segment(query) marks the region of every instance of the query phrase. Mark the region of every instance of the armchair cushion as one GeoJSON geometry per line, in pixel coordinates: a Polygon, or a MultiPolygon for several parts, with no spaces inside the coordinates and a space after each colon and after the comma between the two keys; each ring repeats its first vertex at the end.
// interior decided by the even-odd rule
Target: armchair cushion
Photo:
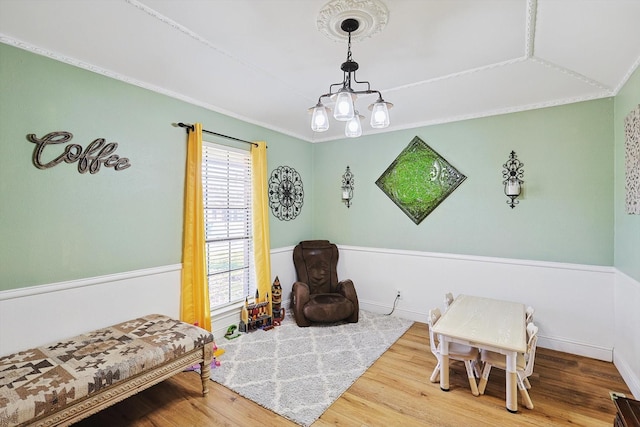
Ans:
{"type": "Polygon", "coordinates": [[[309,302],[304,306],[303,311],[304,316],[309,320],[313,322],[336,322],[344,319],[350,316],[353,312],[353,303],[342,295],[338,294],[319,294],[310,296],[309,302]]]}

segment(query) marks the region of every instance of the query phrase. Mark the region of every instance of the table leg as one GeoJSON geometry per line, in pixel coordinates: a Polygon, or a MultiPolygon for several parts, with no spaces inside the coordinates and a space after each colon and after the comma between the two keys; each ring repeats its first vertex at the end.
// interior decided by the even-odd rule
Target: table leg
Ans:
{"type": "Polygon", "coordinates": [[[518,409],[517,394],[517,385],[516,362],[517,352],[507,352],[506,357],[506,407],[509,412],[516,413],[518,409]]]}
{"type": "Polygon", "coordinates": [[[440,340],[441,344],[441,356],[440,379],[440,386],[441,390],[445,391],[449,391],[449,356],[448,351],[449,347],[449,343],[446,337],[441,336],[440,340]]]}

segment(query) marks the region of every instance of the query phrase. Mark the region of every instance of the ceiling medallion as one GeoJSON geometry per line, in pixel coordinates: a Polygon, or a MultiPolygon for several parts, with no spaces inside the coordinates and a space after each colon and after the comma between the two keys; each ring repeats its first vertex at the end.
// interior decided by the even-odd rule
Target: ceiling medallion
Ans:
{"type": "Polygon", "coordinates": [[[379,0],[332,0],[325,4],[320,11],[317,20],[317,26],[318,30],[332,40],[338,42],[344,42],[347,37],[347,33],[341,29],[341,25],[344,20],[349,18],[358,20],[359,28],[350,34],[353,41],[360,41],[370,37],[383,30],[387,23],[389,14],[387,7],[379,0]]]}

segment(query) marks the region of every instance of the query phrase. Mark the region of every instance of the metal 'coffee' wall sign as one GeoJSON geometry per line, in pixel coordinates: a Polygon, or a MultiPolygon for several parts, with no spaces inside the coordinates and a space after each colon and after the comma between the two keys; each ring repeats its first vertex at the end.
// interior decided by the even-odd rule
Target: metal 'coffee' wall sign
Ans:
{"type": "Polygon", "coordinates": [[[47,133],[44,137],[39,138],[34,134],[28,134],[26,139],[36,144],[32,157],[33,163],[38,169],[46,169],[51,168],[62,162],[69,163],[78,162],[78,172],[83,174],[88,171],[92,174],[96,173],[100,170],[101,166],[110,167],[117,171],[123,170],[131,166],[129,159],[115,154],[118,144],[114,142],[107,144],[104,138],[99,138],[90,143],[85,149],[79,144],[70,144],[65,147],[63,153],[46,163],[42,160],[44,148],[50,145],[68,143],[73,137],[72,133],[63,131],[47,133]]]}

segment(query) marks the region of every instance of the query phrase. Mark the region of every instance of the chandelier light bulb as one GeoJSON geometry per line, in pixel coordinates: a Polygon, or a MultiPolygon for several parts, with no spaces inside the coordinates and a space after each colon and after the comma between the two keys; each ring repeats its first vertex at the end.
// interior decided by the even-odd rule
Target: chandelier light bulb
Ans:
{"type": "Polygon", "coordinates": [[[311,126],[314,132],[323,132],[329,130],[329,121],[327,113],[327,109],[320,102],[313,110],[311,126]]]}
{"type": "Polygon", "coordinates": [[[351,93],[343,89],[338,94],[336,101],[334,112],[334,118],[339,121],[348,121],[354,117],[354,108],[353,97],[351,93]]]}
{"type": "Polygon", "coordinates": [[[389,126],[389,114],[388,109],[392,104],[386,102],[380,97],[377,102],[371,105],[370,108],[372,112],[371,115],[370,124],[372,128],[385,128],[389,126]]]}
{"type": "Polygon", "coordinates": [[[345,130],[345,135],[348,137],[358,137],[362,135],[362,128],[361,123],[360,116],[356,110],[354,116],[346,123],[345,130]]]}

